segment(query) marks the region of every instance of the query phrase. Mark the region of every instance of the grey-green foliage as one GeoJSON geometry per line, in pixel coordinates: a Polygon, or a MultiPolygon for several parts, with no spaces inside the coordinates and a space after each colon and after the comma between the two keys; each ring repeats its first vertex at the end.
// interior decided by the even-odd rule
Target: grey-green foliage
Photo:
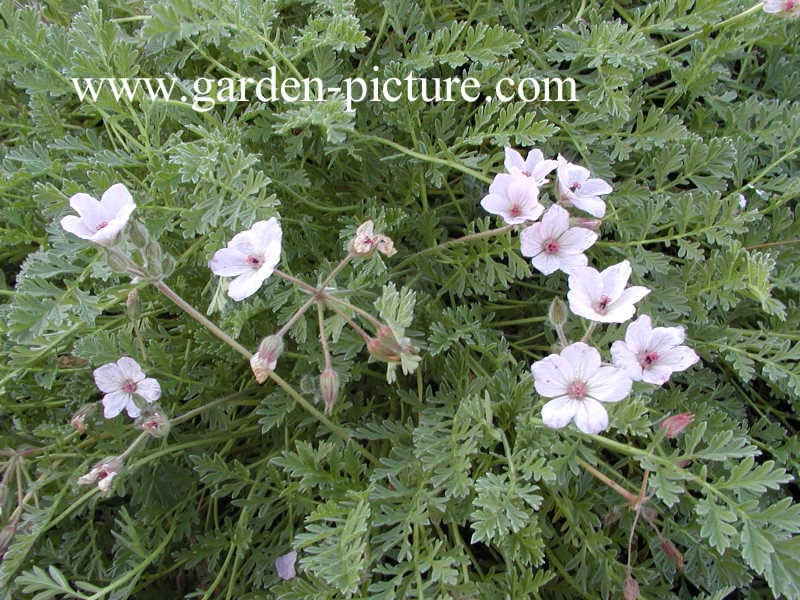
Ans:
{"type": "MultiPolygon", "coordinates": [[[[0,374],[0,447],[23,453],[2,455],[9,483],[0,504],[3,526],[23,495],[22,517],[0,567],[0,598],[465,598],[619,598],[632,519],[620,496],[578,466],[581,459],[633,491],[649,469],[648,503],[664,536],[683,552],[685,568],[679,573],[650,526],[638,521],[632,572],[646,598],[800,597],[800,510],[792,497],[798,477],[800,388],[800,227],[795,216],[800,187],[800,69],[796,24],[754,11],[719,30],[714,26],[753,5],[737,0],[630,2],[490,2],[193,0],[23,3],[0,0],[0,328],[3,334],[0,374]],[[544,321],[552,298],[567,291],[563,275],[542,277],[519,252],[518,236],[510,233],[436,247],[461,235],[485,232],[497,225],[478,207],[489,179],[502,169],[504,145],[564,155],[614,183],[600,242],[588,253],[599,268],[629,258],[636,282],[654,290],[638,307],[659,325],[684,326],[703,363],[658,389],[636,384],[632,398],[612,408],[607,437],[591,440],[569,428],[555,432],[542,426],[528,365],[551,352],[558,339],[544,321]],[[134,192],[137,219],[175,268],[166,268],[167,283],[250,349],[279,327],[308,296],[273,278],[243,304],[227,299],[206,265],[213,252],[254,221],[280,215],[284,233],[282,269],[315,284],[339,262],[357,226],[367,219],[396,242],[398,255],[356,260],[335,279],[336,292],[388,321],[395,335],[420,349],[422,361],[408,353],[391,384],[340,316],[327,314],[333,363],[343,382],[332,419],[352,441],[344,443],[277,386],[255,386],[246,363],[150,287],[140,282],[140,314],[131,322],[124,306],[132,282],[109,268],[102,253],[58,226],[71,194],[101,192],[120,180],[134,192]],[[347,113],[341,96],[313,103],[229,103],[202,113],[176,101],[116,101],[107,91],[95,101],[78,102],[70,77],[177,77],[179,90],[190,97],[195,78],[265,77],[273,65],[280,76],[318,77],[331,87],[350,77],[395,77],[476,77],[485,97],[501,77],[574,77],[580,99],[570,103],[363,102],[347,113]],[[128,419],[90,417],[88,434],[80,436],[66,424],[78,407],[99,399],[90,372],[122,355],[134,356],[162,384],[164,409],[172,416],[226,398],[134,451],[106,497],[75,483],[95,462],[122,451],[136,437],[128,419]],[[676,440],[653,442],[659,419],[683,410],[696,413],[695,422],[676,440]],[[279,581],[273,561],[293,548],[299,551],[297,579],[279,581]]],[[[314,310],[291,330],[277,373],[313,403],[323,362],[314,310]]],[[[603,353],[625,330],[614,326],[592,338],[603,353]]],[[[572,318],[565,333],[578,340],[584,327],[572,318]]]]}

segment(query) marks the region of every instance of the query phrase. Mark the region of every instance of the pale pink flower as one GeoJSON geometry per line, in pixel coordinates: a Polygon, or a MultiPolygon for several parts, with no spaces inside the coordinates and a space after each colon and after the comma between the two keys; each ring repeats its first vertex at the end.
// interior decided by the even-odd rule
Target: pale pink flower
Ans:
{"type": "Polygon", "coordinates": [[[79,193],[72,196],[69,201],[72,208],[77,212],[79,216],[69,215],[62,218],[60,222],[63,229],[79,237],[104,246],[111,246],[124,227],[136,206],[129,191],[123,184],[119,183],[111,186],[102,196],[100,201],[85,193],[79,193]]]}
{"type": "Polygon", "coordinates": [[[570,310],[575,314],[596,322],[611,323],[621,323],[630,319],[636,311],[635,303],[650,293],[651,289],[641,286],[625,287],[632,272],[629,261],[625,260],[600,272],[590,267],[579,268],[570,273],[568,298],[570,310]]]}
{"type": "Polygon", "coordinates": [[[612,403],[620,401],[630,394],[632,382],[622,371],[612,366],[602,366],[599,351],[581,341],[565,347],[558,355],[554,354],[534,363],[531,368],[534,377],[535,389],[542,397],[553,398],[542,407],[542,421],[550,428],[562,428],[574,419],[577,428],[586,433],[597,434],[608,426],[608,415],[601,402],[612,403]]]}
{"type": "Polygon", "coordinates": [[[700,359],[690,347],[682,345],[686,337],[682,327],[652,327],[651,318],[647,315],[642,315],[628,326],[624,341],[617,341],[613,343],[611,350],[615,366],[624,370],[633,381],[643,381],[657,385],[663,385],[670,377],[673,372],[686,370],[700,359]]]}
{"type": "Polygon", "coordinates": [[[78,479],[77,484],[82,485],[97,484],[98,488],[103,492],[108,491],[114,478],[120,471],[122,464],[120,460],[116,458],[110,458],[95,465],[89,472],[78,479]]]}
{"type": "Polygon", "coordinates": [[[523,256],[532,257],[532,265],[546,276],[560,269],[568,274],[577,268],[587,266],[588,260],[583,252],[595,243],[598,237],[596,233],[581,227],[570,227],[569,212],[557,205],[553,205],[545,213],[541,221],[529,226],[520,233],[521,252],[523,256]]]}
{"type": "Polygon", "coordinates": [[[800,17],[800,0],[764,0],[763,5],[763,10],[768,13],[790,18],[796,18],[800,17]]]}
{"type": "Polygon", "coordinates": [[[516,150],[506,146],[504,166],[509,173],[513,173],[515,169],[525,176],[533,179],[537,186],[541,186],[547,182],[546,176],[558,167],[558,161],[550,159],[545,159],[541,150],[537,149],[533,149],[528,153],[527,158],[523,160],[522,155],[516,150]]]}
{"type": "Polygon", "coordinates": [[[255,293],[263,283],[273,272],[280,259],[282,239],[282,231],[277,219],[273,217],[266,221],[258,221],[249,229],[236,234],[228,243],[226,248],[218,250],[209,262],[209,266],[216,275],[227,277],[235,277],[228,287],[228,294],[233,300],[240,301],[255,293]]]}
{"type": "Polygon", "coordinates": [[[372,220],[368,220],[361,224],[357,229],[356,233],[349,246],[350,252],[355,256],[363,258],[372,255],[376,250],[388,257],[393,256],[397,251],[394,246],[392,239],[385,235],[374,233],[374,224],[372,220]]]}
{"type": "Polygon", "coordinates": [[[510,174],[497,174],[489,188],[489,194],[482,199],[481,206],[489,213],[502,216],[505,222],[510,225],[537,220],[545,209],[538,201],[539,190],[535,181],[516,170],[510,174]]]}
{"type": "Polygon", "coordinates": [[[161,389],[157,379],[147,378],[138,363],[130,357],[122,357],[115,363],[110,363],[102,366],[92,372],[97,386],[105,395],[102,400],[105,418],[112,418],[118,415],[124,409],[131,418],[138,418],[142,411],[134,398],[138,397],[147,403],[155,402],[161,396],[161,389]]]}
{"type": "Polygon", "coordinates": [[[558,160],[557,178],[560,200],[564,203],[575,206],[598,218],[603,217],[606,209],[605,202],[599,197],[611,192],[612,188],[607,182],[598,178],[589,178],[590,172],[585,167],[568,162],[563,156],[559,155],[558,160]]]}
{"type": "Polygon", "coordinates": [[[275,566],[279,577],[284,580],[288,580],[293,579],[296,575],[295,565],[298,555],[296,551],[293,550],[288,553],[278,557],[275,562],[275,566]]]}

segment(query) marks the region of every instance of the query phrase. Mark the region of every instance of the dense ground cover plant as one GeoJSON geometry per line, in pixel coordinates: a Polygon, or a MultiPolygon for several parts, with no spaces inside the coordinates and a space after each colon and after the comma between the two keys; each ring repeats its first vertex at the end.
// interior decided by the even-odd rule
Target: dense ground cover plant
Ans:
{"type": "Polygon", "coordinates": [[[0,137],[2,368],[0,372],[0,598],[610,598],[800,598],[797,411],[800,407],[800,254],[795,204],[800,191],[800,63],[793,7],[737,1],[368,3],[174,1],[0,4],[0,137]],[[195,77],[264,77],[273,66],[281,76],[318,77],[334,86],[353,76],[473,76],[483,84],[476,102],[361,102],[350,112],[341,97],[307,103],[222,103],[203,113],[175,100],[77,99],[71,77],[179,77],[187,94],[195,77]],[[562,103],[489,102],[495,81],[505,77],[574,77],[579,99],[562,103]],[[561,388],[551,380],[562,364],[579,365],[561,388]]]}

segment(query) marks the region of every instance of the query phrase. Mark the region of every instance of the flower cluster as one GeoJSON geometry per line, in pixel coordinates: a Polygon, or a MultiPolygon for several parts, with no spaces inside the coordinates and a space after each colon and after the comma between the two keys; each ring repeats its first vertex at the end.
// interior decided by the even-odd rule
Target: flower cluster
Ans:
{"type": "Polygon", "coordinates": [[[541,274],[549,275],[559,270],[567,274],[569,290],[567,296],[570,312],[591,322],[583,340],[570,344],[562,332],[566,314],[554,321],[563,350],[534,363],[531,368],[536,391],[549,400],[542,408],[542,420],[548,427],[561,428],[573,420],[580,431],[596,434],[608,427],[608,414],[602,404],[619,402],[629,395],[635,380],[662,386],[673,372],[685,370],[699,360],[695,352],[683,344],[685,336],[682,328],[653,327],[649,316],[643,315],[629,325],[624,340],[614,342],[611,349],[614,364],[603,364],[600,351],[586,343],[593,329],[600,323],[623,323],[634,317],[636,306],[651,290],[643,286],[627,286],[633,270],[627,259],[600,271],[588,266],[588,257],[583,253],[597,241],[599,223],[586,218],[571,218],[569,208],[575,208],[597,218],[605,216],[606,206],[602,197],[614,191],[612,186],[602,179],[591,177],[590,171],[582,166],[568,162],[563,156],[547,160],[539,149],[530,150],[525,160],[515,149],[505,148],[505,167],[508,172],[496,175],[481,204],[485,210],[502,218],[509,228],[522,227],[520,234],[521,252],[541,274]],[[539,201],[540,191],[552,170],[556,170],[555,203],[546,208],[539,201]]]}

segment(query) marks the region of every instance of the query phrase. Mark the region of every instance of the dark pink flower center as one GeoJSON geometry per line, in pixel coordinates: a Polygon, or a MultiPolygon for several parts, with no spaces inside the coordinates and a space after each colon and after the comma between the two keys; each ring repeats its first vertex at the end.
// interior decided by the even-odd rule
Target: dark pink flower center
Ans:
{"type": "Polygon", "coordinates": [[[581,188],[581,184],[578,182],[572,182],[574,183],[570,184],[569,188],[573,193],[581,188]]]}
{"type": "Polygon", "coordinates": [[[518,217],[522,214],[522,210],[519,204],[515,203],[510,207],[509,212],[510,216],[514,217],[518,217]]]}
{"type": "Polygon", "coordinates": [[[96,226],[96,231],[99,231],[104,228],[108,225],[108,222],[107,221],[103,221],[96,226]]]}
{"type": "Polygon", "coordinates": [[[574,381],[569,383],[566,387],[566,392],[568,396],[572,399],[577,400],[582,400],[586,397],[587,391],[586,386],[583,382],[579,381],[574,381]]]}
{"type": "Polygon", "coordinates": [[[647,367],[652,365],[658,360],[659,356],[657,352],[653,351],[650,351],[645,353],[641,361],[643,367],[647,367]]]}
{"type": "Polygon", "coordinates": [[[125,392],[130,394],[135,392],[137,390],[137,386],[135,382],[128,380],[122,386],[122,390],[125,392]]]}
{"type": "Polygon", "coordinates": [[[557,240],[551,239],[545,242],[543,246],[544,252],[548,254],[556,254],[559,252],[560,246],[557,240]]]}
{"type": "Polygon", "coordinates": [[[790,11],[794,9],[797,5],[795,0],[786,0],[785,5],[785,9],[786,11],[790,11]]]}
{"type": "Polygon", "coordinates": [[[522,173],[524,176],[529,177],[532,175],[531,171],[529,170],[523,170],[522,173]]]}
{"type": "Polygon", "coordinates": [[[248,255],[247,259],[246,259],[248,264],[250,265],[255,269],[259,268],[261,264],[261,259],[257,257],[252,255],[248,255]]]}
{"type": "Polygon", "coordinates": [[[604,315],[608,306],[611,302],[611,300],[608,296],[604,294],[600,298],[596,306],[596,311],[604,315]]]}
{"type": "Polygon", "coordinates": [[[106,478],[108,476],[108,472],[106,470],[102,470],[98,473],[97,478],[98,480],[102,480],[106,478]]]}

